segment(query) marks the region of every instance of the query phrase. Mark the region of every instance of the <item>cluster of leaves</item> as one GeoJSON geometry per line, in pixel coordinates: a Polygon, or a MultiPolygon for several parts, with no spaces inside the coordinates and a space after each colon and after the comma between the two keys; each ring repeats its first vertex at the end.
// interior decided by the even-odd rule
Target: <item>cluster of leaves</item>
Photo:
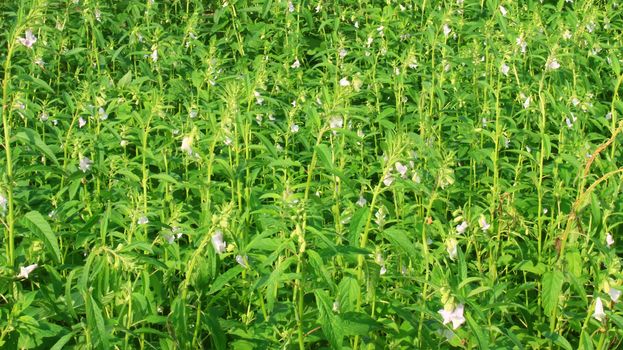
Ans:
{"type": "Polygon", "coordinates": [[[619,255],[623,220],[620,97],[623,11],[616,2],[458,1],[423,3],[418,1],[344,2],[150,0],[18,0],[1,2],[2,152],[0,159],[0,230],[6,254],[0,257],[0,347],[7,348],[249,348],[529,348],[598,349],[619,347],[623,339],[623,311],[614,296],[623,286],[619,255]]]}

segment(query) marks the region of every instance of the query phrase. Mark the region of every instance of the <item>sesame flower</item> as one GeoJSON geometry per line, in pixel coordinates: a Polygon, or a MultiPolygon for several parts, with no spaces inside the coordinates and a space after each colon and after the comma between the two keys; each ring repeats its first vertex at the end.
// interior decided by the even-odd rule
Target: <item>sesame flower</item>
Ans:
{"type": "Polygon", "coordinates": [[[448,37],[452,31],[452,30],[447,23],[443,25],[443,32],[446,37],[448,37]]]}
{"type": "Polygon", "coordinates": [[[350,85],[350,81],[345,77],[343,77],[339,82],[340,86],[345,87],[351,86],[350,85]]]}
{"type": "Polygon", "coordinates": [[[108,115],[105,110],[104,108],[100,107],[98,110],[99,119],[103,121],[108,119],[108,115]]]}
{"type": "Polygon", "coordinates": [[[508,12],[506,8],[504,6],[500,5],[499,8],[500,12],[504,18],[505,17],[506,17],[508,12]]]}
{"type": "Polygon", "coordinates": [[[592,316],[592,317],[601,322],[603,322],[604,319],[606,315],[604,311],[603,304],[599,296],[596,299],[594,312],[592,316]]]}
{"type": "Polygon", "coordinates": [[[297,133],[300,129],[298,125],[296,124],[292,124],[290,127],[290,131],[293,133],[297,133]]]}
{"type": "Polygon", "coordinates": [[[147,217],[143,215],[144,216],[139,217],[138,221],[137,219],[137,224],[140,225],[145,225],[150,222],[149,221],[147,217]]]}
{"type": "Polygon", "coordinates": [[[458,253],[457,248],[458,242],[453,238],[446,240],[446,249],[448,253],[451,260],[455,260],[455,257],[456,259],[458,253]]]}
{"type": "Polygon", "coordinates": [[[396,170],[399,174],[400,172],[401,177],[405,178],[408,170],[407,166],[404,165],[400,162],[396,162],[395,165],[396,170]]]}
{"type": "Polygon", "coordinates": [[[439,310],[438,313],[442,316],[444,325],[451,322],[453,326],[453,329],[457,329],[462,324],[466,321],[464,317],[464,304],[460,304],[455,307],[451,309],[447,307],[439,310]]]}
{"type": "Polygon", "coordinates": [[[606,238],[606,243],[608,247],[611,247],[615,242],[611,233],[607,233],[606,238]]]}
{"type": "Polygon", "coordinates": [[[622,293],[621,290],[610,287],[608,293],[610,295],[612,302],[616,303],[620,297],[622,293]]]}
{"type": "Polygon", "coordinates": [[[525,109],[529,108],[531,100],[531,97],[528,96],[525,100],[523,104],[523,108],[525,109]]]}
{"type": "Polygon", "coordinates": [[[348,53],[348,51],[344,49],[341,49],[339,52],[339,57],[343,59],[348,53]]]}
{"type": "Polygon", "coordinates": [[[20,43],[28,48],[32,48],[32,46],[36,43],[37,39],[33,34],[31,29],[27,29],[25,33],[25,37],[23,38],[18,38],[18,39],[20,43]]]}
{"type": "Polygon", "coordinates": [[[292,69],[296,69],[300,67],[300,62],[297,58],[291,66],[292,69]]]}
{"type": "Polygon", "coordinates": [[[246,269],[249,267],[248,264],[248,258],[247,256],[237,255],[235,258],[236,262],[244,268],[246,269]]]}
{"type": "Polygon", "coordinates": [[[39,119],[41,120],[39,121],[46,122],[49,118],[49,116],[47,112],[43,111],[40,115],[39,119]]]}
{"type": "Polygon", "coordinates": [[[7,208],[8,201],[6,197],[4,195],[0,194],[0,212],[6,212],[7,208]]]}
{"type": "Polygon", "coordinates": [[[560,68],[561,66],[557,60],[556,58],[549,58],[546,64],[546,69],[549,70],[556,70],[560,68]]]}
{"type": "Polygon", "coordinates": [[[88,157],[81,157],[79,164],[79,169],[83,171],[85,173],[89,170],[90,170],[93,163],[88,157]]]}
{"type": "Polygon", "coordinates": [[[218,230],[216,230],[211,239],[213,247],[218,254],[220,254],[224,253],[227,245],[225,241],[223,239],[223,235],[222,231],[218,230]]]}
{"type": "Polygon", "coordinates": [[[509,70],[510,72],[510,68],[506,63],[502,63],[501,67],[500,68],[501,72],[506,76],[508,76],[509,70]]]}
{"type": "Polygon", "coordinates": [[[361,195],[356,203],[357,205],[361,207],[365,206],[367,202],[365,198],[362,196],[361,195]]]}
{"type": "Polygon", "coordinates": [[[389,186],[393,183],[394,179],[392,175],[388,173],[383,179],[383,184],[384,182],[385,186],[389,186]]]}
{"type": "Polygon", "coordinates": [[[335,116],[331,118],[329,122],[330,128],[334,129],[343,127],[343,118],[339,116],[335,116]]]}
{"type": "Polygon", "coordinates": [[[85,126],[87,122],[86,121],[83,117],[80,117],[78,121],[79,121],[79,128],[81,128],[85,126]]]}
{"type": "Polygon", "coordinates": [[[461,224],[460,224],[456,226],[456,230],[458,234],[463,234],[467,228],[468,227],[468,223],[466,221],[462,221],[461,224]]]}
{"type": "Polygon", "coordinates": [[[482,214],[479,220],[479,225],[480,225],[483,232],[485,232],[490,229],[490,225],[491,224],[487,223],[486,219],[482,214]]]}
{"type": "Polygon", "coordinates": [[[381,275],[385,275],[387,271],[386,267],[383,265],[382,267],[381,265],[380,274],[381,275]]]}
{"type": "Polygon", "coordinates": [[[182,141],[181,150],[187,153],[189,156],[193,154],[192,146],[193,138],[192,136],[185,136],[182,141]]]}
{"type": "Polygon", "coordinates": [[[154,49],[151,54],[150,56],[153,63],[157,62],[158,58],[158,53],[157,49],[154,49]]]}
{"type": "Polygon", "coordinates": [[[19,279],[28,279],[30,273],[32,273],[38,266],[37,264],[33,264],[25,267],[20,267],[20,272],[16,277],[19,279]]]}

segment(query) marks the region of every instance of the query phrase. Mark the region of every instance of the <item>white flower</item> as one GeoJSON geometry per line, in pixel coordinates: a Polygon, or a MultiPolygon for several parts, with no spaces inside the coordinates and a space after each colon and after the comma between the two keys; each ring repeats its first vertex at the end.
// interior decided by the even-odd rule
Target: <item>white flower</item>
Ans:
{"type": "Polygon", "coordinates": [[[443,25],[443,32],[446,37],[450,36],[449,35],[452,31],[452,30],[447,23],[443,25]]]}
{"type": "Polygon", "coordinates": [[[230,146],[232,144],[233,140],[228,136],[226,136],[224,142],[224,143],[226,146],[230,146]]]}
{"type": "Polygon", "coordinates": [[[529,108],[531,100],[531,97],[528,96],[525,100],[523,104],[523,108],[525,109],[529,108]]]}
{"type": "Polygon", "coordinates": [[[612,301],[616,303],[620,297],[622,293],[619,289],[617,289],[610,287],[608,292],[610,296],[612,301]]]}
{"type": "Polygon", "coordinates": [[[521,52],[524,53],[526,52],[527,44],[527,43],[523,37],[521,36],[520,36],[516,38],[516,45],[520,47],[521,52]]]}
{"type": "Polygon", "coordinates": [[[482,118],[482,124],[483,128],[486,128],[487,124],[487,120],[486,118],[482,118]]]}
{"type": "Polygon", "coordinates": [[[16,277],[20,279],[28,279],[30,273],[32,273],[38,266],[37,264],[33,264],[25,267],[21,266],[20,268],[20,272],[16,277]]]}
{"type": "Polygon", "coordinates": [[[292,2],[289,2],[288,5],[288,9],[290,13],[291,11],[291,13],[295,11],[295,10],[294,6],[292,2]]]}
{"type": "Polygon", "coordinates": [[[383,226],[384,224],[384,220],[386,215],[383,207],[380,207],[375,214],[375,223],[379,226],[383,226]]]}
{"type": "Polygon", "coordinates": [[[561,67],[559,63],[556,58],[549,58],[546,65],[546,69],[552,70],[556,70],[560,68],[561,67]]]}
{"type": "Polygon", "coordinates": [[[98,110],[98,112],[100,120],[106,120],[108,119],[108,115],[105,110],[104,108],[100,107],[98,110]]]}
{"type": "Polygon", "coordinates": [[[40,114],[40,119],[42,122],[46,122],[49,118],[49,116],[45,111],[40,114]]]}
{"type": "Polygon", "coordinates": [[[408,67],[412,69],[416,69],[418,66],[417,60],[414,56],[414,58],[412,58],[408,64],[408,67]]]}
{"type": "Polygon", "coordinates": [[[483,216],[481,216],[479,220],[479,225],[480,225],[483,232],[485,232],[490,228],[490,224],[488,223],[487,222],[485,217],[483,216]]]}
{"type": "Polygon", "coordinates": [[[612,118],[612,114],[613,113],[609,112],[605,115],[605,119],[607,120],[611,120],[612,118]]]}
{"type": "Polygon", "coordinates": [[[194,109],[191,109],[189,112],[189,118],[193,119],[197,117],[198,112],[194,109]]]}
{"type": "Polygon", "coordinates": [[[333,313],[334,312],[339,312],[340,308],[340,304],[339,301],[335,300],[332,306],[333,313]]]}
{"type": "Polygon", "coordinates": [[[149,221],[147,217],[146,216],[142,216],[137,220],[137,224],[140,225],[144,225],[148,223],[149,223],[149,221]]]}
{"type": "Polygon", "coordinates": [[[81,157],[80,161],[79,162],[79,169],[83,171],[85,174],[89,169],[90,171],[93,162],[88,158],[86,157],[81,157]]]}
{"type": "Polygon", "coordinates": [[[291,66],[291,68],[295,69],[300,67],[300,62],[297,58],[291,66]]]}
{"type": "Polygon", "coordinates": [[[607,233],[606,238],[606,242],[608,247],[611,247],[615,242],[612,235],[610,234],[612,233],[607,233]]]}
{"type": "Polygon", "coordinates": [[[508,11],[507,10],[504,6],[500,5],[499,8],[500,11],[503,17],[506,17],[508,11]]]}
{"type": "Polygon", "coordinates": [[[362,196],[361,195],[356,203],[357,205],[361,207],[365,206],[367,202],[365,198],[362,196]]]}
{"type": "Polygon", "coordinates": [[[568,119],[567,117],[565,121],[568,128],[572,128],[573,126],[573,124],[569,118],[568,119]]]}
{"type": "Polygon", "coordinates": [[[154,49],[152,52],[150,57],[151,57],[152,62],[157,62],[158,58],[158,53],[157,49],[154,49]]]}
{"type": "Polygon", "coordinates": [[[380,274],[381,275],[385,275],[387,271],[386,267],[383,265],[382,267],[381,265],[380,274]]]}
{"type": "Polygon", "coordinates": [[[468,227],[468,223],[466,221],[462,221],[462,223],[456,226],[456,230],[458,234],[463,234],[467,228],[468,227]]]}
{"type": "Polygon", "coordinates": [[[101,11],[98,9],[97,8],[94,12],[95,17],[98,22],[101,22],[101,11]]]}
{"type": "Polygon", "coordinates": [[[254,95],[256,99],[256,104],[258,105],[262,105],[264,101],[264,99],[262,98],[260,93],[256,91],[254,91],[254,95]]]}
{"type": "Polygon", "coordinates": [[[185,152],[189,155],[191,155],[193,154],[192,145],[193,140],[192,136],[185,136],[182,141],[181,150],[185,152]]]}
{"type": "Polygon", "coordinates": [[[603,322],[604,319],[606,315],[604,312],[603,305],[601,300],[599,296],[596,299],[594,312],[592,316],[592,317],[601,322],[603,322]]]}
{"type": "Polygon", "coordinates": [[[385,177],[384,176],[383,183],[386,185],[384,186],[389,186],[393,183],[394,179],[392,175],[388,173],[385,177]]]}
{"type": "Polygon", "coordinates": [[[343,118],[339,116],[335,116],[331,118],[329,122],[330,128],[334,129],[343,127],[343,118]]]}
{"type": "Polygon", "coordinates": [[[458,253],[457,248],[458,243],[456,239],[452,238],[447,240],[446,241],[446,249],[448,253],[451,260],[454,260],[457,256],[458,253]]]}
{"type": "Polygon", "coordinates": [[[464,313],[464,304],[460,304],[451,310],[447,310],[445,307],[437,312],[442,316],[444,325],[452,322],[453,329],[457,329],[462,324],[465,322],[464,313]]]}
{"type": "Polygon", "coordinates": [[[293,133],[297,133],[300,129],[298,125],[296,124],[292,124],[290,128],[290,131],[293,133]]]}
{"type": "Polygon", "coordinates": [[[417,171],[414,171],[412,178],[412,181],[415,183],[419,184],[421,183],[421,179],[417,171]]]}
{"type": "Polygon", "coordinates": [[[45,63],[41,57],[37,57],[36,59],[35,57],[34,63],[38,65],[39,67],[44,68],[45,63]]]}
{"type": "Polygon", "coordinates": [[[293,100],[291,103],[291,104],[295,109],[297,104],[296,100],[293,100]]]}
{"type": "Polygon", "coordinates": [[[4,195],[0,194],[0,211],[2,212],[6,212],[7,208],[8,201],[6,197],[4,195]]]}
{"type": "Polygon", "coordinates": [[[86,121],[83,117],[80,117],[78,121],[79,121],[79,128],[81,128],[85,126],[87,122],[86,121]]]}
{"type": "Polygon", "coordinates": [[[400,162],[396,162],[395,165],[396,170],[399,174],[400,172],[401,177],[405,178],[406,174],[408,170],[407,166],[404,165],[400,162]]]}
{"type": "Polygon", "coordinates": [[[506,63],[502,63],[501,67],[500,68],[501,72],[506,76],[508,76],[509,70],[510,72],[510,68],[506,63]]]}
{"type": "Polygon", "coordinates": [[[343,59],[348,53],[348,51],[344,49],[341,49],[339,52],[339,57],[343,59]]]}
{"type": "Polygon", "coordinates": [[[350,86],[350,81],[345,77],[343,77],[339,82],[340,86],[345,87],[350,86]]]}
{"type": "Polygon", "coordinates": [[[31,28],[25,31],[25,37],[23,38],[18,38],[18,39],[20,43],[28,48],[32,48],[33,44],[36,43],[37,39],[32,32],[31,28]]]}
{"type": "Polygon", "coordinates": [[[211,239],[213,247],[218,254],[220,254],[224,253],[227,245],[225,241],[223,239],[223,235],[222,231],[218,230],[216,230],[211,239]]]}
{"type": "Polygon", "coordinates": [[[248,260],[247,256],[237,255],[235,259],[239,265],[240,264],[244,269],[248,268],[248,260]]]}

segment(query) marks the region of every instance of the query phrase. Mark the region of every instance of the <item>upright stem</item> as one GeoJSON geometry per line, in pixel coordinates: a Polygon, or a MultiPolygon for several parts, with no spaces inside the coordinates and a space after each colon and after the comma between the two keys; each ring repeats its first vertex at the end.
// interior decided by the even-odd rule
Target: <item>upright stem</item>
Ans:
{"type": "Polygon", "coordinates": [[[8,207],[7,220],[7,230],[5,236],[7,258],[9,267],[14,265],[14,213],[13,190],[13,171],[12,156],[10,142],[11,131],[10,118],[11,109],[8,105],[9,101],[8,91],[10,78],[11,60],[13,52],[13,38],[9,38],[8,43],[8,48],[6,60],[4,64],[4,75],[2,87],[2,122],[4,133],[4,142],[6,165],[7,189],[7,203],[8,207]]]}

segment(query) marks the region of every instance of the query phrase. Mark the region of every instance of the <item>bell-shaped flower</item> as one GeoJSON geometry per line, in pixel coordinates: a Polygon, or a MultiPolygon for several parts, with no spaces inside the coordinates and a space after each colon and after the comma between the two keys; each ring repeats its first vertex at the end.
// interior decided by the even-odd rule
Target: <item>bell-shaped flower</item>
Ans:
{"type": "Polygon", "coordinates": [[[37,39],[35,35],[33,34],[31,29],[27,29],[25,33],[25,37],[23,38],[18,38],[18,39],[20,43],[28,48],[32,48],[32,46],[36,43],[37,39]]]}
{"type": "Polygon", "coordinates": [[[246,269],[249,267],[248,262],[248,258],[247,256],[237,255],[235,259],[239,265],[246,269]]]}
{"type": "Polygon", "coordinates": [[[181,150],[187,153],[189,156],[193,154],[192,145],[193,141],[193,137],[191,136],[185,136],[182,141],[182,143],[181,150]]]}
{"type": "Polygon", "coordinates": [[[79,169],[85,173],[89,170],[90,170],[93,162],[87,157],[81,157],[79,164],[79,169]]]}
{"type": "Polygon", "coordinates": [[[222,231],[218,230],[213,234],[213,235],[211,239],[213,247],[218,254],[221,254],[225,252],[226,247],[226,243],[223,239],[223,235],[222,231]]]}
{"type": "Polygon", "coordinates": [[[38,266],[37,264],[33,264],[25,267],[20,267],[20,272],[16,277],[19,279],[28,279],[30,273],[32,273],[38,266]]]}
{"type": "Polygon", "coordinates": [[[456,226],[456,230],[458,234],[463,234],[467,228],[468,227],[468,223],[466,221],[462,221],[461,224],[460,224],[456,226]]]}
{"type": "Polygon", "coordinates": [[[405,178],[408,170],[407,166],[404,165],[400,162],[396,162],[395,165],[396,170],[401,176],[401,177],[405,178]]]}
{"type": "Polygon", "coordinates": [[[604,320],[606,315],[604,311],[602,300],[598,296],[596,299],[594,312],[592,316],[592,317],[601,322],[604,320]]]}
{"type": "Polygon", "coordinates": [[[607,233],[606,238],[606,243],[608,247],[611,247],[615,242],[611,233],[607,233]]]}
{"type": "Polygon", "coordinates": [[[485,216],[484,218],[484,215],[481,215],[481,216],[479,219],[479,225],[480,225],[483,232],[485,232],[490,229],[490,225],[491,224],[487,223],[485,216]]]}
{"type": "Polygon", "coordinates": [[[453,329],[457,329],[462,324],[466,321],[464,317],[464,304],[460,304],[451,309],[445,307],[437,312],[442,316],[444,325],[452,322],[453,329]]]}
{"type": "Polygon", "coordinates": [[[612,301],[616,303],[620,297],[622,293],[621,290],[610,287],[608,293],[610,296],[612,301]]]}
{"type": "Polygon", "coordinates": [[[452,238],[446,240],[446,249],[448,253],[451,260],[455,260],[457,256],[458,253],[457,248],[458,243],[456,239],[452,238]]]}

